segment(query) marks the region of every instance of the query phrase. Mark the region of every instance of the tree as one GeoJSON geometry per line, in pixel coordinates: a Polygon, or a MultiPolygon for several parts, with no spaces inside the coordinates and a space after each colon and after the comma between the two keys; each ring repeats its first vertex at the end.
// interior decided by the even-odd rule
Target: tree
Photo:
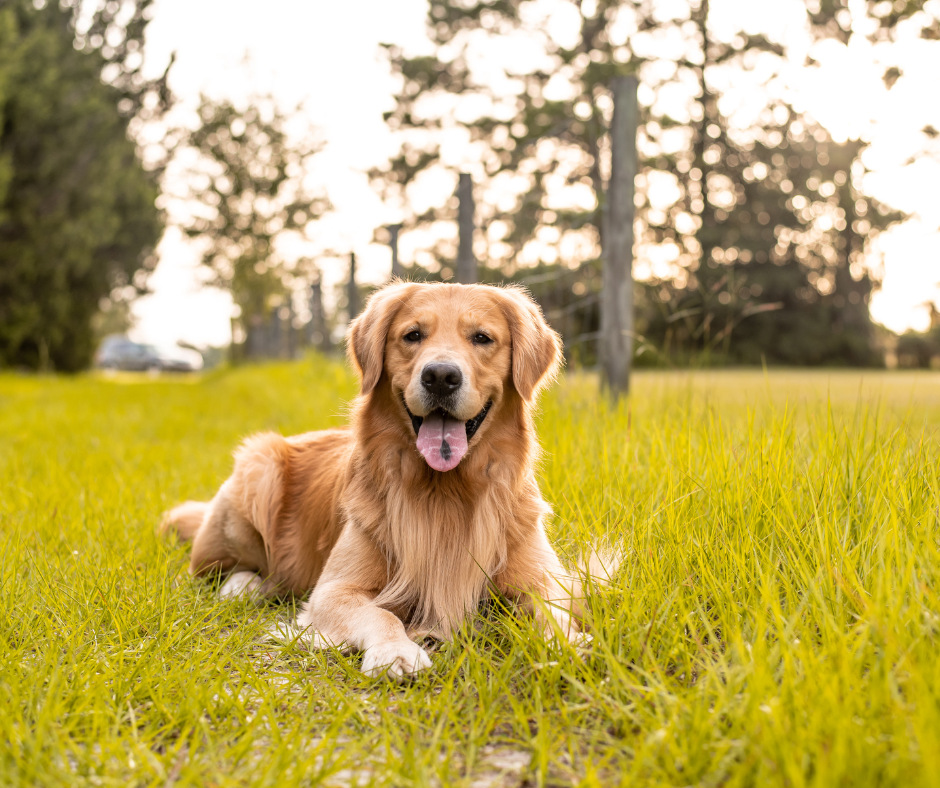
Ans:
{"type": "MultiPolygon", "coordinates": [[[[915,19],[920,25],[919,36],[928,40],[940,40],[940,12],[931,0],[898,0],[894,3],[881,0],[864,0],[860,11],[875,25],[868,25],[867,37],[873,42],[893,42],[899,23],[915,19]]],[[[848,0],[805,0],[812,31],[817,38],[834,38],[846,44],[851,39],[853,14],[848,0]]]]}
{"type": "Polygon", "coordinates": [[[142,167],[135,144],[128,136],[129,117],[117,108],[125,93],[101,80],[108,60],[100,50],[78,51],[75,45],[74,8],[16,0],[0,9],[0,144],[0,364],[73,371],[88,365],[95,344],[91,321],[101,300],[119,288],[138,290],[156,261],[152,252],[162,232],[162,216],[155,204],[158,191],[155,175],[142,167]]]}
{"type": "MultiPolygon", "coordinates": [[[[699,223],[690,252],[701,250],[684,287],[665,282],[658,294],[668,307],[652,313],[645,331],[658,345],[719,352],[722,357],[735,362],[758,363],[879,365],[882,361],[867,306],[875,283],[863,265],[871,239],[902,216],[862,194],[861,140],[835,144],[826,131],[779,99],[771,100],[751,126],[733,125],[719,107],[720,95],[711,87],[720,68],[753,50],[713,38],[708,27],[708,0],[703,0],[693,17],[705,56],[696,71],[700,87],[701,119],[697,125],[691,162],[678,159],[670,169],[680,183],[685,196],[675,204],[697,217],[699,223]]],[[[840,7],[809,11],[810,31],[824,37],[850,23],[840,7]]],[[[670,240],[670,229],[667,222],[661,228],[651,227],[650,240],[661,243],[670,240]]],[[[764,40],[749,42],[763,51],[782,52],[764,40]]]]}
{"type": "Polygon", "coordinates": [[[135,119],[137,124],[159,118],[173,103],[167,80],[169,72],[175,60],[175,52],[162,75],[154,79],[146,79],[142,73],[145,28],[152,17],[154,0],[132,0],[126,3],[113,0],[62,0],[60,6],[71,10],[76,46],[80,51],[97,53],[103,59],[102,79],[119,93],[118,109],[124,117],[135,119]]]}
{"type": "Polygon", "coordinates": [[[929,328],[923,332],[909,330],[897,337],[897,344],[895,350],[898,365],[902,367],[929,368],[940,361],[940,312],[934,303],[928,301],[925,305],[929,309],[930,323],[929,328]]]}
{"type": "Polygon", "coordinates": [[[184,145],[199,154],[188,172],[185,197],[189,213],[179,219],[186,234],[203,244],[202,263],[212,272],[211,284],[229,291],[240,312],[235,323],[245,339],[276,301],[280,303],[289,296],[293,274],[305,279],[306,272],[289,266],[278,251],[277,242],[285,233],[300,233],[330,207],[324,194],[314,193],[303,183],[313,156],[323,147],[310,132],[301,140],[290,139],[286,129],[288,119],[269,98],[256,100],[241,110],[228,101],[216,101],[203,96],[199,108],[199,126],[184,135],[184,145]]]}
{"type": "MultiPolygon", "coordinates": [[[[12,90],[15,64],[13,55],[17,40],[16,19],[12,8],[0,9],[0,131],[5,127],[5,107],[12,90]]],[[[11,151],[0,149],[0,225],[8,219],[7,214],[3,212],[13,172],[13,167],[11,151]]]]}
{"type": "MultiPolygon", "coordinates": [[[[871,363],[867,301],[873,283],[859,261],[874,233],[899,217],[881,212],[860,194],[859,142],[836,146],[822,127],[793,111],[773,84],[786,52],[775,41],[739,32],[718,37],[709,24],[708,0],[668,16],[655,2],[603,0],[573,4],[581,27],[577,40],[560,43],[532,4],[515,1],[461,3],[431,0],[428,31],[437,55],[409,58],[392,46],[387,50],[403,85],[387,121],[402,137],[401,154],[372,175],[385,197],[407,206],[409,187],[429,168],[441,166],[441,144],[456,126],[465,125],[477,160],[462,164],[474,169],[481,191],[516,188],[515,198],[495,207],[480,200],[489,259],[511,276],[521,263],[587,265],[599,255],[609,162],[610,80],[617,74],[638,72],[642,82],[641,173],[638,179],[639,251],[667,253],[643,302],[649,306],[638,326],[656,340],[686,352],[713,351],[734,359],[813,363],[842,359],[850,363],[871,363]],[[537,43],[544,60],[530,71],[507,73],[501,82],[483,75],[477,55],[484,42],[514,36],[537,43]],[[760,74],[769,102],[754,113],[733,106],[735,77],[760,74]],[[462,125],[452,122],[456,108],[469,96],[481,110],[462,125]]],[[[407,227],[421,227],[452,218],[452,204],[407,218],[407,227]]],[[[433,251],[439,260],[450,256],[449,239],[433,251]]]]}

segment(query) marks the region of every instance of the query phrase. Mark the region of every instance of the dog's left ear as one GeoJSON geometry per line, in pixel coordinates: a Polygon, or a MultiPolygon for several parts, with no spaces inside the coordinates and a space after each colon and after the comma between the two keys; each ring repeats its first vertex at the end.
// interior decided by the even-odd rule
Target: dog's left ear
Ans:
{"type": "Polygon", "coordinates": [[[543,387],[552,381],[557,374],[563,360],[561,338],[547,323],[539,307],[523,289],[518,287],[501,288],[504,311],[510,330],[512,346],[512,378],[514,387],[524,400],[533,401],[543,387]]]}
{"type": "Polygon", "coordinates": [[[369,394],[377,385],[383,372],[385,347],[389,330],[395,315],[413,287],[412,283],[396,281],[378,290],[370,296],[363,312],[350,324],[347,334],[347,355],[359,374],[361,382],[361,394],[369,394]]]}

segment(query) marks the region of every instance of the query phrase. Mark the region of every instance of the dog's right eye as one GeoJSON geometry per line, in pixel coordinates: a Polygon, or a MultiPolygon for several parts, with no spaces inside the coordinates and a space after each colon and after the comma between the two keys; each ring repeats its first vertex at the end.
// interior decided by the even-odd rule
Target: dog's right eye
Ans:
{"type": "Polygon", "coordinates": [[[404,341],[409,343],[413,343],[420,342],[421,338],[421,334],[419,330],[414,330],[407,333],[404,337],[404,341]]]}

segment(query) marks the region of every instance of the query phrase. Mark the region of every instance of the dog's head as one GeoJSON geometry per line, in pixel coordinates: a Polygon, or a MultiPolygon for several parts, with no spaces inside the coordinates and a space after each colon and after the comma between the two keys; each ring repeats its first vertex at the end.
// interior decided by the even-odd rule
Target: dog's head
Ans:
{"type": "Polygon", "coordinates": [[[395,282],[374,293],[362,314],[350,326],[347,352],[360,373],[362,395],[368,395],[381,385],[389,386],[394,408],[415,439],[416,446],[431,468],[444,472],[456,467],[472,445],[484,438],[487,427],[513,390],[525,403],[531,403],[541,388],[556,374],[561,358],[559,337],[546,323],[539,308],[522,289],[478,285],[426,284],[395,282]]]}

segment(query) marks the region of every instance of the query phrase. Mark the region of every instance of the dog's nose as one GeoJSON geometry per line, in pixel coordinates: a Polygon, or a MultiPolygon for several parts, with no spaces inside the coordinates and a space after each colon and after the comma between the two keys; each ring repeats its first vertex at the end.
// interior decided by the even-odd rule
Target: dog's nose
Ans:
{"type": "Polygon", "coordinates": [[[456,365],[444,363],[430,363],[422,369],[421,378],[422,386],[431,394],[438,397],[445,397],[451,394],[461,386],[463,377],[460,369],[456,365]]]}

